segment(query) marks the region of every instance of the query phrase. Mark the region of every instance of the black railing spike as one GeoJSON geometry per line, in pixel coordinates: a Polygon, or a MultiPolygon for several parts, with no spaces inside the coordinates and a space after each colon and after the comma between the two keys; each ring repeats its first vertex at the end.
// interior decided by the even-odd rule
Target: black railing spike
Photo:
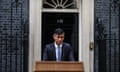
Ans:
{"type": "Polygon", "coordinates": [[[20,4],[18,0],[15,0],[16,8],[16,12],[17,14],[17,9],[19,5],[20,4]]]}
{"type": "Polygon", "coordinates": [[[16,3],[18,3],[18,0],[15,0],[16,3]]]}
{"type": "Polygon", "coordinates": [[[17,12],[17,4],[19,3],[16,3],[16,14],[17,12]]]}

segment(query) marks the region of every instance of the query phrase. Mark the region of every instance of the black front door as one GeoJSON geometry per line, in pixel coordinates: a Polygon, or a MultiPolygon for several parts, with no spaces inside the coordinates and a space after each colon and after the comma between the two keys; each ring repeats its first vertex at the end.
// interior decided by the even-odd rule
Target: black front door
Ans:
{"type": "Polygon", "coordinates": [[[42,53],[44,49],[44,46],[49,43],[52,43],[53,41],[53,36],[52,38],[53,33],[56,28],[62,28],[65,32],[65,40],[63,41],[70,43],[72,45],[74,52],[76,62],[78,59],[78,39],[79,41],[78,37],[79,33],[78,35],[78,13],[44,13],[46,12],[42,13],[42,39],[41,37],[42,41],[42,53]]]}

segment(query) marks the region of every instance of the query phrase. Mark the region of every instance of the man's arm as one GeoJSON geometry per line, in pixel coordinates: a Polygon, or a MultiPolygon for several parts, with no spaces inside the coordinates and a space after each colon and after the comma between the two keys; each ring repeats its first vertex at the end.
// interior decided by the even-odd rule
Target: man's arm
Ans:
{"type": "Polygon", "coordinates": [[[69,45],[69,50],[70,48],[69,52],[70,50],[69,55],[69,61],[75,61],[74,56],[73,50],[70,44],[69,45]]]}
{"type": "Polygon", "coordinates": [[[73,50],[71,49],[70,48],[69,60],[71,61],[75,61],[74,58],[73,50]]]}
{"type": "Polygon", "coordinates": [[[44,61],[48,60],[47,51],[47,45],[44,49],[43,56],[43,61],[44,61]]]}

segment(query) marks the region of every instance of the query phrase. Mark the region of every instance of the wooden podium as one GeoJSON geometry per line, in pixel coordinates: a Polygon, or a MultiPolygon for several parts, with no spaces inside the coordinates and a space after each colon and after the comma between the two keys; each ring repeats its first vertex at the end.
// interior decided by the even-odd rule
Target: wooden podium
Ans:
{"type": "Polygon", "coordinates": [[[84,72],[83,62],[63,62],[65,61],[60,62],[48,61],[39,61],[41,62],[36,62],[34,69],[34,72],[84,72]]]}

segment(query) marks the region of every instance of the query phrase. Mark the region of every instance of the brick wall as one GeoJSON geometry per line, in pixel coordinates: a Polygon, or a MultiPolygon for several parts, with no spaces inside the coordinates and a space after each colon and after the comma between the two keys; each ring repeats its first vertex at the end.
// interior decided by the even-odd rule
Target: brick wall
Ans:
{"type": "Polygon", "coordinates": [[[94,61],[95,69],[94,67],[95,71],[96,72],[119,72],[119,60],[120,48],[119,50],[120,46],[120,24],[119,26],[120,22],[119,23],[120,15],[120,9],[119,9],[120,7],[119,0],[95,0],[95,59],[94,57],[95,63],[94,61]]]}
{"type": "Polygon", "coordinates": [[[28,54],[27,56],[28,52],[28,33],[29,31],[28,32],[29,24],[28,26],[29,19],[28,21],[29,17],[29,11],[28,2],[29,4],[28,0],[0,0],[0,72],[22,72],[27,71],[27,62],[28,54]]]}

